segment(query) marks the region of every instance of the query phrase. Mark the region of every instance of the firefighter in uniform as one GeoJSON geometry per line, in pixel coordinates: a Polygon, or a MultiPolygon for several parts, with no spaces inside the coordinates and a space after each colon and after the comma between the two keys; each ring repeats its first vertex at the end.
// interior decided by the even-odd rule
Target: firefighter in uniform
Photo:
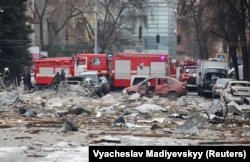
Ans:
{"type": "Polygon", "coordinates": [[[27,73],[26,80],[28,90],[31,90],[32,88],[31,77],[31,73],[28,69],[27,73]]]}
{"type": "Polygon", "coordinates": [[[53,84],[55,89],[57,90],[59,85],[61,81],[61,77],[58,71],[54,77],[53,82],[53,84]]]}
{"type": "Polygon", "coordinates": [[[65,81],[65,73],[63,68],[61,71],[60,78],[61,76],[61,80],[59,81],[65,81]]]}
{"type": "Polygon", "coordinates": [[[11,85],[11,78],[9,70],[9,68],[7,67],[4,68],[3,82],[7,88],[8,87],[11,85]]]}
{"type": "Polygon", "coordinates": [[[1,87],[5,87],[4,83],[3,82],[3,77],[1,72],[0,74],[0,85],[1,87]]]}

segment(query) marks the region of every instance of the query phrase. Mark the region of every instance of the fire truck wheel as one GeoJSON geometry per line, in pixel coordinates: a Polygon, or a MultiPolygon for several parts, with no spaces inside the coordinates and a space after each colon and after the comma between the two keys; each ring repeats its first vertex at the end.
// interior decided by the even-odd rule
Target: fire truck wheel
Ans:
{"type": "Polygon", "coordinates": [[[167,96],[169,100],[176,100],[177,98],[177,93],[175,92],[169,92],[167,96]]]}

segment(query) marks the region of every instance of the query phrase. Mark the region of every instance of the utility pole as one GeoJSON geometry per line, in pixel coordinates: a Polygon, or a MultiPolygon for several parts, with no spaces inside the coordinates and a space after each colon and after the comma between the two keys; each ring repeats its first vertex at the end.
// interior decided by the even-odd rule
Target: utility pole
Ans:
{"type": "Polygon", "coordinates": [[[98,43],[97,39],[98,35],[98,3],[97,5],[98,1],[99,0],[95,0],[95,10],[94,8],[95,12],[94,10],[95,16],[95,40],[94,49],[94,53],[98,53],[97,49],[98,43]]]}

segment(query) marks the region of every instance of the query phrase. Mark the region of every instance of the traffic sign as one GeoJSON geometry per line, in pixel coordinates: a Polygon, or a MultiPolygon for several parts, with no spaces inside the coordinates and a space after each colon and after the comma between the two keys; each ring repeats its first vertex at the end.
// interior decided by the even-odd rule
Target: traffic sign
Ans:
{"type": "Polygon", "coordinates": [[[225,61],[226,59],[226,54],[222,53],[218,53],[217,56],[218,59],[221,60],[225,61]]]}

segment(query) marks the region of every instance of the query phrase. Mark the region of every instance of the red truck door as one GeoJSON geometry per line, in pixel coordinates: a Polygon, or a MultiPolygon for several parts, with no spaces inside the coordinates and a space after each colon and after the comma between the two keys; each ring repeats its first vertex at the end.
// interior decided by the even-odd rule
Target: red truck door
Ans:
{"type": "Polygon", "coordinates": [[[77,76],[81,73],[85,71],[87,71],[87,62],[88,60],[86,56],[83,56],[77,55],[75,59],[74,68],[74,75],[77,76]]]}

